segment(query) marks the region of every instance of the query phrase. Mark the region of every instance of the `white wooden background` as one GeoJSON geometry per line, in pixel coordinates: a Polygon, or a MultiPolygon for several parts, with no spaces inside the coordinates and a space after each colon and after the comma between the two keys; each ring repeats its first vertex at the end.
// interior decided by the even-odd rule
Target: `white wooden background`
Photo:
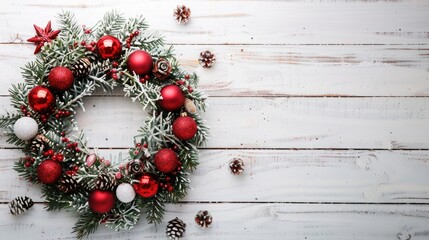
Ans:
{"type": "MultiPolygon", "coordinates": [[[[429,1],[423,1],[205,1],[142,1],[94,0],[90,1],[40,0],[0,1],[0,105],[9,108],[8,86],[12,83],[21,82],[20,67],[33,58],[33,47],[24,40],[34,35],[33,23],[43,26],[62,10],[73,10],[83,25],[93,25],[107,10],[116,9],[128,16],[143,14],[153,30],[161,32],[169,43],[176,45],[176,52],[181,63],[188,70],[197,72],[202,78],[201,88],[208,93],[210,106],[205,116],[212,129],[213,136],[207,146],[201,149],[201,166],[192,176],[192,190],[182,204],[168,205],[166,220],[178,216],[188,224],[185,239],[378,239],[429,239],[429,1]],[[184,3],[192,9],[191,22],[185,26],[176,24],[172,18],[174,6],[184,3]],[[212,227],[205,230],[197,227],[192,218],[200,208],[209,210],[215,219],[212,227]],[[203,69],[197,62],[199,51],[211,49],[217,56],[217,64],[211,69],[203,69]],[[235,157],[242,158],[246,164],[245,174],[237,178],[228,172],[228,162],[235,157]]],[[[20,151],[5,142],[4,136],[0,135],[0,239],[73,239],[71,229],[77,218],[74,212],[48,213],[44,211],[39,187],[26,183],[12,169],[13,162],[21,156],[20,151]],[[7,203],[18,195],[28,195],[38,202],[28,214],[17,217],[10,216],[7,203]]],[[[79,125],[90,138],[90,146],[101,148],[106,156],[114,156],[131,146],[131,138],[146,115],[118,92],[113,96],[98,95],[85,99],[87,112],[78,114],[79,125]]],[[[120,233],[102,228],[88,239],[164,239],[165,223],[155,226],[149,225],[143,220],[134,230],[120,233]]]]}

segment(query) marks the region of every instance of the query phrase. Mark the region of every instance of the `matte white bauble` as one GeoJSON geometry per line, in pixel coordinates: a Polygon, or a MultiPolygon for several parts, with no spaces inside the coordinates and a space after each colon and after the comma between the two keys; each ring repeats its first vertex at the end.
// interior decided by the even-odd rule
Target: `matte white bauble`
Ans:
{"type": "Polygon", "coordinates": [[[37,135],[38,131],[38,125],[36,121],[33,118],[29,117],[22,117],[15,122],[14,127],[14,132],[16,136],[20,139],[25,140],[29,140],[33,138],[37,135]]]}
{"type": "Polygon", "coordinates": [[[136,194],[134,189],[132,185],[127,183],[123,183],[119,185],[116,190],[116,195],[119,201],[124,202],[122,203],[127,203],[131,202],[135,198],[136,194]]]}

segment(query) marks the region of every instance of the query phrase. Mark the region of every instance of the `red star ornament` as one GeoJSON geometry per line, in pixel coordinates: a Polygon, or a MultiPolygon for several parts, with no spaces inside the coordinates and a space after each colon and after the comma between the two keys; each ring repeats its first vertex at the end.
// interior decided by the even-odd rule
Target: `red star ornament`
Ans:
{"type": "Polygon", "coordinates": [[[51,42],[52,40],[56,39],[58,35],[60,32],[60,30],[57,30],[53,31],[51,27],[51,21],[49,21],[44,29],[34,24],[33,26],[34,26],[36,32],[36,36],[32,37],[27,40],[28,42],[32,42],[37,46],[34,52],[34,54],[36,54],[41,51],[42,46],[47,42],[51,42]]]}

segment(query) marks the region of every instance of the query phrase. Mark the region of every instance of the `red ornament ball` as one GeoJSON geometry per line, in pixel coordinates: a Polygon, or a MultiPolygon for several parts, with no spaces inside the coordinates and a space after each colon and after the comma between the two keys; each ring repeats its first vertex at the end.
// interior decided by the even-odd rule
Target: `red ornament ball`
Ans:
{"type": "Polygon", "coordinates": [[[55,103],[55,95],[48,88],[41,86],[36,86],[29,92],[28,97],[28,101],[30,106],[34,111],[39,112],[46,112],[51,111],[55,103]]]}
{"type": "Polygon", "coordinates": [[[73,74],[71,70],[65,67],[58,66],[58,67],[53,68],[50,72],[48,76],[49,85],[55,90],[60,91],[64,91],[68,90],[72,87],[74,80],[74,78],[73,74]]]}
{"type": "Polygon", "coordinates": [[[121,42],[115,37],[108,35],[106,35],[99,39],[96,45],[99,56],[104,59],[108,59],[111,58],[111,59],[119,57],[121,55],[122,49],[121,42]]]}
{"type": "Polygon", "coordinates": [[[137,50],[133,52],[128,56],[127,63],[128,69],[138,75],[146,75],[151,73],[152,71],[153,65],[153,61],[152,57],[148,52],[141,50],[137,50]]]}
{"type": "Polygon", "coordinates": [[[158,191],[159,186],[158,183],[151,175],[147,174],[143,174],[140,178],[138,183],[134,183],[133,186],[134,189],[137,194],[144,198],[150,198],[156,195],[158,191]]]}
{"type": "Polygon", "coordinates": [[[165,148],[160,150],[155,154],[154,158],[154,162],[157,170],[158,170],[163,173],[168,173],[172,172],[177,169],[177,167],[179,164],[179,160],[177,154],[172,150],[168,148],[165,148]]]}
{"type": "Polygon", "coordinates": [[[89,194],[89,198],[88,203],[90,208],[93,212],[102,214],[105,213],[109,212],[114,206],[116,200],[115,199],[115,195],[113,192],[109,191],[98,190],[94,190],[89,194]]]}
{"type": "Polygon", "coordinates": [[[187,116],[181,116],[174,121],[172,130],[174,135],[181,140],[188,140],[193,138],[197,132],[197,124],[195,120],[191,117],[187,116]]]}
{"type": "Polygon", "coordinates": [[[40,182],[44,183],[45,184],[52,184],[58,181],[62,175],[63,171],[62,167],[59,162],[49,159],[40,163],[40,164],[37,168],[37,176],[40,182]]]}
{"type": "Polygon", "coordinates": [[[175,111],[180,109],[184,104],[185,100],[185,96],[183,92],[178,86],[174,85],[167,85],[161,89],[161,93],[162,99],[158,101],[158,104],[164,109],[168,111],[175,111]]]}

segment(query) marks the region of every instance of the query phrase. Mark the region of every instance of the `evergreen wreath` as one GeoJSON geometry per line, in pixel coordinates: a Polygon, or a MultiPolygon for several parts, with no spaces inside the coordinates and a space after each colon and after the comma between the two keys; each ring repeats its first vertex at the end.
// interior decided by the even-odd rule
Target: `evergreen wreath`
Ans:
{"type": "Polygon", "coordinates": [[[208,130],[197,111],[206,109],[204,94],[196,89],[198,78],[195,73],[188,73],[180,69],[171,47],[164,47],[163,39],[157,34],[149,33],[143,17],[125,19],[117,11],[108,12],[92,29],[79,25],[71,12],[59,13],[60,30],[52,31],[50,21],[44,30],[34,24],[37,36],[27,40],[36,44],[36,60],[28,63],[22,69],[25,82],[14,85],[9,90],[12,107],[18,111],[8,112],[0,117],[0,127],[6,128],[7,142],[21,147],[25,155],[14,166],[21,176],[33,183],[43,183],[43,195],[47,203],[46,210],[53,211],[70,208],[79,213],[80,217],[73,229],[79,239],[94,232],[101,223],[116,230],[131,229],[144,212],[149,223],[160,223],[163,218],[165,203],[174,203],[185,197],[189,188],[188,173],[198,166],[198,148],[207,140],[208,130]],[[95,149],[89,149],[83,133],[77,131],[75,116],[77,107],[83,107],[83,97],[92,95],[97,86],[109,92],[116,86],[122,86],[126,96],[140,103],[142,109],[147,111],[149,116],[134,139],[134,147],[129,152],[129,156],[114,163],[98,155],[95,149]]]}

